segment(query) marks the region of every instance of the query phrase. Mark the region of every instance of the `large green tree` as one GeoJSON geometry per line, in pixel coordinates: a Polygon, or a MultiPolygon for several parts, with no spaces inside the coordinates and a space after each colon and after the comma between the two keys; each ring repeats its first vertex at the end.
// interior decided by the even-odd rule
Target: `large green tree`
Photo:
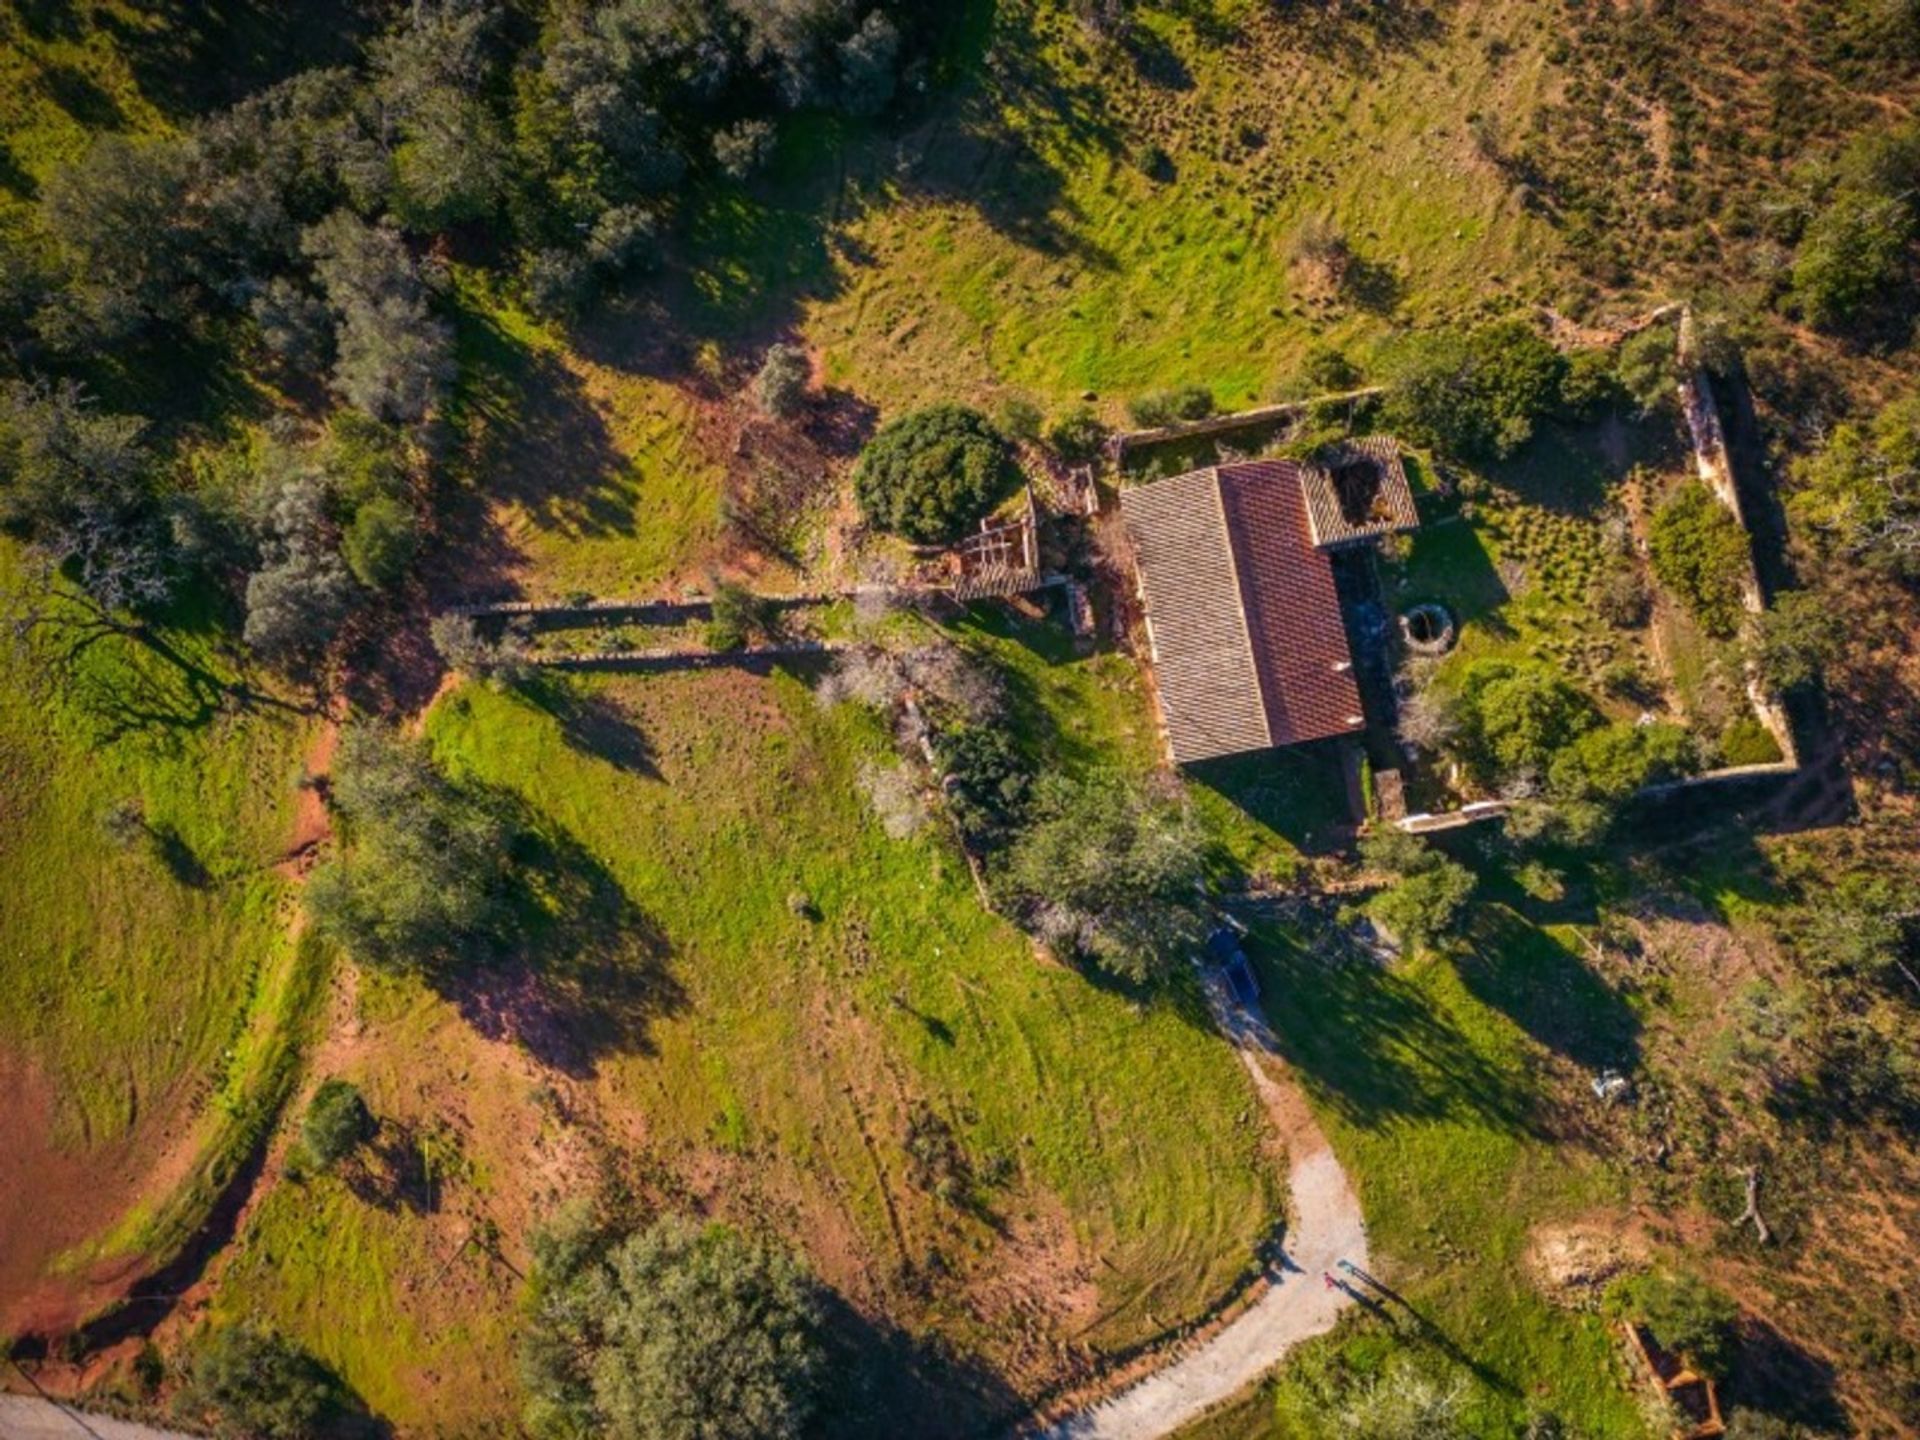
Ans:
{"type": "Polygon", "coordinates": [[[726,1227],[668,1215],[627,1238],[608,1243],[576,1216],[536,1246],[534,1320],[522,1344],[522,1372],[529,1398],[525,1418],[528,1428],[543,1440],[795,1440],[811,1418],[823,1367],[819,1306],[811,1279],[786,1251],[726,1227]]]}
{"type": "Polygon", "coordinates": [[[1052,943],[1089,957],[1103,969],[1139,982],[1172,974],[1200,937],[1203,927],[1194,905],[1205,871],[1205,841],[1183,798],[1113,773],[1099,773],[1080,781],[1048,774],[1034,788],[1024,829],[1011,850],[1003,881],[1023,903],[1039,933],[1052,943]]]}
{"type": "Polygon", "coordinates": [[[304,898],[315,925],[363,962],[397,968],[431,968],[483,959],[498,953],[515,933],[516,915],[512,892],[514,825],[494,795],[456,784],[441,772],[424,743],[369,724],[344,732],[333,766],[332,801],[345,823],[345,848],[312,874],[304,898]]]}
{"type": "Polygon", "coordinates": [[[983,414],[963,406],[942,404],[905,414],[882,427],[864,452],[854,475],[855,491],[864,514],[871,523],[922,544],[954,540],[1012,490],[1019,479],[1006,442],[983,414]]]}

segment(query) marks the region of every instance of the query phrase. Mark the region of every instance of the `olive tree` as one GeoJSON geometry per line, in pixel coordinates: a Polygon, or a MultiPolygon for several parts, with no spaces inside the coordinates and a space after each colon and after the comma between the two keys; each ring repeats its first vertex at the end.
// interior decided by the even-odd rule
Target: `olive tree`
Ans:
{"type": "Polygon", "coordinates": [[[1076,781],[1054,774],[1033,785],[1026,825],[1010,850],[1003,884],[1013,892],[1043,939],[1134,982],[1158,979],[1173,973],[1204,931],[1195,903],[1205,872],[1205,839],[1181,796],[1107,772],[1076,781]]]}
{"type": "Polygon", "coordinates": [[[593,1436],[619,1440],[798,1440],[811,1417],[824,1368],[820,1309],[812,1281],[787,1252],[729,1228],[669,1215],[622,1239],[597,1235],[575,1215],[561,1233],[542,1235],[535,1245],[534,1316],[520,1348],[528,1430],[545,1440],[593,1436]]]}
{"type": "Polygon", "coordinates": [[[275,1332],[247,1323],[218,1327],[197,1344],[190,1360],[183,1404],[212,1415],[233,1432],[265,1440],[308,1440],[342,1401],[339,1385],[313,1356],[275,1332]]]}

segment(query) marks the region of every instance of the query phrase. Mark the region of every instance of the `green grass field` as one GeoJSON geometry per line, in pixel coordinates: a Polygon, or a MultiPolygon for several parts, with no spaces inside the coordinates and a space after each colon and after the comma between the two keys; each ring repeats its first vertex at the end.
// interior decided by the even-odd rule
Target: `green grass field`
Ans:
{"type": "MultiPolygon", "coordinates": [[[[1544,1063],[1550,1048],[1630,1038],[1632,1025],[1611,995],[1584,973],[1566,935],[1536,928],[1505,907],[1490,905],[1465,958],[1427,957],[1387,972],[1369,966],[1329,967],[1279,933],[1264,933],[1256,949],[1270,1018],[1355,1184],[1365,1211],[1376,1272],[1407,1298],[1421,1319],[1349,1324],[1317,1346],[1342,1348],[1363,1375],[1403,1348],[1476,1375],[1468,1418],[1474,1433],[1502,1433],[1533,1410],[1549,1411],[1582,1436],[1640,1436],[1639,1410],[1619,1378],[1615,1347],[1596,1318],[1557,1312],[1538,1296],[1518,1263],[1530,1228],[1620,1201],[1620,1178],[1554,1139],[1544,1063]]],[[[1289,1398],[1282,1369],[1282,1414],[1289,1398]]]]}
{"type": "MultiPolygon", "coordinates": [[[[48,1113],[17,1117],[36,1143],[71,1156],[94,1155],[101,1168],[76,1203],[94,1227],[119,1222],[112,1237],[64,1233],[73,1263],[124,1248],[139,1250],[169,1196],[151,1190],[142,1171],[163,1153],[181,1151],[198,1121],[242,1108],[289,986],[288,887],[272,869],[288,840],[309,719],[268,695],[241,706],[230,687],[242,681],[218,643],[190,623],[157,632],[153,647],[107,637],[85,647],[71,665],[50,663],[75,643],[76,632],[48,632],[8,656],[8,683],[0,692],[0,890],[8,899],[0,909],[0,1053],[41,1082],[9,1097],[18,1106],[51,1095],[48,1113]],[[109,807],[137,802],[145,829],[125,846],[111,842],[100,823],[109,807]]],[[[17,601],[23,581],[17,551],[3,556],[5,592],[17,601]]],[[[56,1206],[40,1213],[50,1226],[65,1218],[56,1206]]]]}
{"type": "MultiPolygon", "coordinates": [[[[1283,1198],[1243,1074],[1187,994],[1143,1002],[1038,960],[1018,933],[980,908],[963,863],[938,831],[892,842],[868,813],[855,772],[887,749],[877,725],[856,710],[821,711],[801,678],[708,674],[583,681],[553,709],[469,685],[432,712],[429,733],[456,771],[509,789],[616,888],[621,937],[655,956],[656,978],[570,1025],[591,1037],[591,1090],[608,1123],[637,1141],[646,1169],[737,1220],[777,1225],[813,1253],[827,1280],[917,1335],[935,1333],[965,1355],[1038,1374],[998,1306],[1028,1264],[1063,1293],[1031,1296],[1045,1344],[1125,1349],[1198,1312],[1230,1288],[1279,1214],[1283,1198]],[[972,1206],[941,1203],[906,1180],[906,1117],[923,1104],[950,1123],[980,1180],[972,1206]],[[809,896],[819,918],[794,913],[792,894],[809,896]]],[[[438,1253],[420,1222],[353,1202],[332,1180],[276,1192],[222,1283],[223,1304],[235,1313],[265,1312],[303,1336],[385,1415],[424,1420],[422,1371],[499,1357],[511,1290],[466,1296],[479,1318],[458,1330],[414,1289],[438,1253]],[[395,1326],[428,1343],[394,1346],[395,1326]]],[[[1088,755],[1128,752],[1115,718],[1139,719],[1137,690],[1110,662],[1051,665],[1031,658],[1028,674],[1042,704],[1084,718],[1088,755]]],[[[452,1020],[444,1003],[418,993],[379,1024],[377,1054],[356,1071],[376,1100],[402,1105],[452,1020]]],[[[519,1161],[476,1120],[472,1203],[482,1211],[501,1204],[496,1176],[519,1161]]],[[[527,1110],[525,1092],[462,1100],[462,1109],[527,1110]]]]}

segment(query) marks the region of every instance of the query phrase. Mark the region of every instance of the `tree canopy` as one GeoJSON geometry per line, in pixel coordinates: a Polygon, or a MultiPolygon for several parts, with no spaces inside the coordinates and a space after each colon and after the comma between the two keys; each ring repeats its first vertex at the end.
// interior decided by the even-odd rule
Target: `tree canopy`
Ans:
{"type": "Polygon", "coordinates": [[[1201,936],[1202,924],[1194,906],[1205,869],[1205,841],[1181,798],[1105,771],[1078,782],[1050,773],[1033,787],[1027,824],[1010,851],[1005,883],[1024,900],[1042,937],[1124,978],[1138,981],[1165,977],[1177,967],[1201,936]]]}
{"type": "Polygon", "coordinates": [[[855,492],[869,523],[923,544],[955,540],[1011,491],[1019,479],[1005,440],[982,413],[960,405],[940,404],[906,414],[882,426],[863,454],[854,475],[855,492]]]}
{"type": "Polygon", "coordinates": [[[608,1437],[612,1440],[794,1440],[811,1417],[823,1366],[819,1307],[811,1279],[785,1251],[726,1227],[669,1215],[620,1240],[598,1235],[576,1214],[538,1242],[533,1323],[522,1342],[522,1370],[529,1397],[525,1423],[542,1440],[608,1437]]]}
{"type": "Polygon", "coordinates": [[[309,880],[304,899],[316,927],[365,963],[397,968],[429,968],[487,958],[507,944],[517,923],[510,885],[515,830],[500,802],[491,794],[455,784],[439,770],[425,744],[369,724],[345,731],[334,762],[332,799],[347,828],[345,851],[319,867],[309,880]]]}
{"type": "Polygon", "coordinates": [[[1702,482],[1690,481],[1675,491],[1653,514],[1649,534],[1649,556],[1659,581],[1676,594],[1709,634],[1725,637],[1735,633],[1742,613],[1743,586],[1751,564],[1748,539],[1739,522],[1702,482]]]}
{"type": "Polygon", "coordinates": [[[1568,362],[1528,322],[1516,318],[1493,323],[1469,332],[1434,330],[1418,335],[1396,357],[1385,407],[1388,424],[1400,432],[1464,459],[1498,459],[1513,454],[1531,438],[1536,421],[1561,404],[1560,387],[1568,362]]]}

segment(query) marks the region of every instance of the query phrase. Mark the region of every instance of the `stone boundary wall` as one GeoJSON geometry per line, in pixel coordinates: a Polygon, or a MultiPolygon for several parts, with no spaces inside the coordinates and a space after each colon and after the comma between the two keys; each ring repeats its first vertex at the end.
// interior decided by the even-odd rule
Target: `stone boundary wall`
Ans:
{"type": "MultiPolygon", "coordinates": [[[[1633,334],[1677,313],[1676,354],[1685,373],[1677,385],[1690,436],[1698,478],[1731,513],[1748,541],[1745,571],[1741,579],[1742,605],[1747,614],[1746,631],[1749,635],[1767,605],[1752,555],[1753,534],[1745,515],[1712,384],[1705,367],[1694,361],[1693,318],[1690,306],[1664,306],[1620,333],[1633,334]]],[[[1745,686],[1750,707],[1784,755],[1779,762],[1724,767],[1697,775],[1644,787],[1635,799],[1661,799],[1684,793],[1711,790],[1736,781],[1796,775],[1802,762],[1791,720],[1779,698],[1768,687],[1752,660],[1745,664],[1745,686]]],[[[1408,816],[1395,823],[1405,832],[1419,834],[1441,832],[1498,818],[1510,808],[1510,801],[1478,801],[1451,812],[1408,816]]]]}
{"type": "Polygon", "coordinates": [[[1375,397],[1385,393],[1384,387],[1372,386],[1305,400],[1284,402],[1155,428],[1118,432],[1108,440],[1109,455],[1116,463],[1121,462],[1130,448],[1226,433],[1298,417],[1316,405],[1375,397]]]}

